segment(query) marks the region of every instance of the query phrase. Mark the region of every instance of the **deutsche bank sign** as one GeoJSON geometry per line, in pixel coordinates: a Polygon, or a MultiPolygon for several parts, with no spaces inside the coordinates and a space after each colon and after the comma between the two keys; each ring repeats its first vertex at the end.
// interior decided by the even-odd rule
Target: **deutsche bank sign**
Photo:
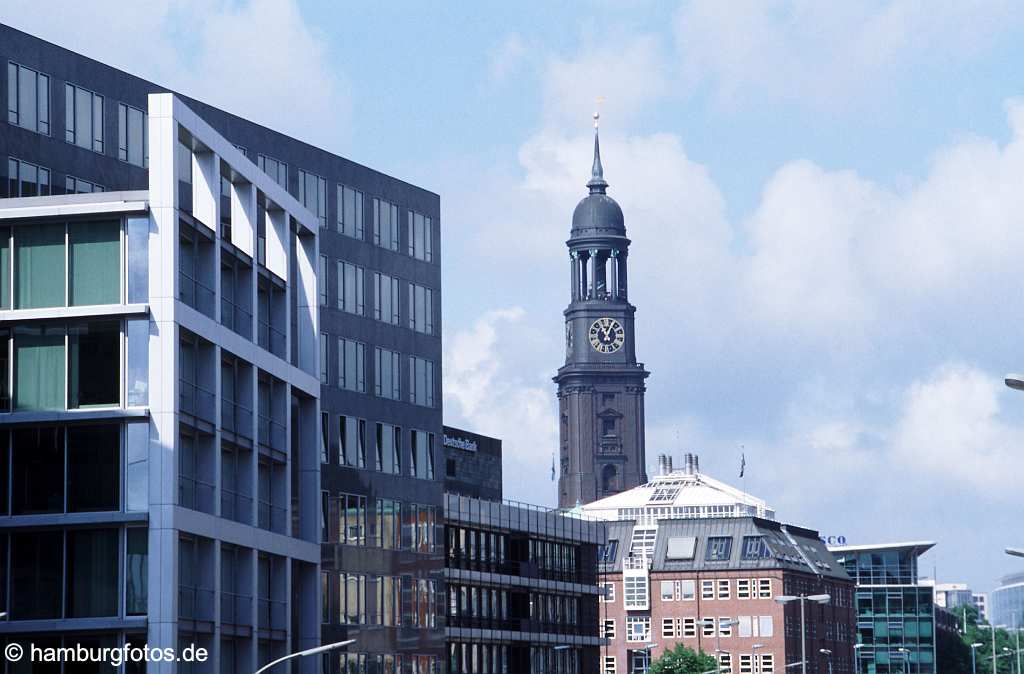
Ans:
{"type": "Polygon", "coordinates": [[[478,445],[476,441],[458,437],[445,435],[443,437],[443,446],[460,449],[467,451],[474,452],[478,451],[478,445]]]}

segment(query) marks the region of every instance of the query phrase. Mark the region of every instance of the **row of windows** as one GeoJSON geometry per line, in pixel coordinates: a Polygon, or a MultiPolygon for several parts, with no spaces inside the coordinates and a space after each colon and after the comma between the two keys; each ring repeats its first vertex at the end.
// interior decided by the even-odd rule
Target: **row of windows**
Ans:
{"type": "Polygon", "coordinates": [[[403,451],[401,427],[379,422],[375,424],[373,463],[368,463],[366,438],[367,428],[366,420],[344,415],[339,417],[337,436],[333,434],[329,413],[323,412],[321,416],[321,463],[330,464],[332,456],[337,456],[338,465],[360,468],[370,468],[382,472],[432,480],[435,474],[435,434],[413,429],[408,431],[408,456],[403,451]],[[337,445],[333,440],[337,437],[337,445]]]}
{"type": "MultiPolygon", "coordinates": [[[[759,653],[757,654],[739,654],[738,657],[740,674],[774,674],[774,655],[770,653],[759,653]]],[[[647,650],[634,650],[629,652],[628,658],[630,662],[628,670],[629,674],[647,672],[651,663],[651,656],[647,650]]],[[[605,655],[602,659],[602,665],[601,674],[619,674],[617,667],[617,657],[613,655],[605,655]]],[[[727,652],[721,652],[718,657],[720,674],[732,674],[732,655],[727,652]]]]}
{"type": "Polygon", "coordinates": [[[436,545],[436,530],[438,526],[437,508],[433,506],[414,504],[379,498],[374,501],[372,508],[368,508],[368,498],[362,495],[343,494],[332,498],[326,490],[322,495],[322,538],[323,542],[430,553],[436,545]]]}
{"type": "MultiPolygon", "coordinates": [[[[731,588],[734,581],[736,583],[736,599],[771,599],[773,595],[773,579],[768,578],[752,579],[707,579],[699,580],[701,600],[727,600],[732,598],[731,588]]],[[[696,588],[697,580],[687,579],[683,580],[660,580],[660,597],[663,602],[674,601],[694,601],[696,597],[696,588]]],[[[601,602],[615,602],[615,584],[611,582],[602,582],[603,591],[601,602]]],[[[623,580],[638,579],[646,586],[647,581],[645,576],[628,576],[623,580]]],[[[633,588],[635,592],[640,590],[633,588]]],[[[646,589],[642,588],[645,594],[646,589]]]]}
{"type": "Polygon", "coordinates": [[[57,410],[120,406],[123,398],[129,406],[147,405],[148,359],[148,322],[144,320],[29,324],[11,328],[0,327],[0,411],[57,410]],[[128,381],[122,392],[122,359],[126,361],[128,381]],[[122,343],[127,354],[122,357],[122,343]]]}
{"type": "Polygon", "coordinates": [[[355,625],[373,625],[434,628],[437,624],[439,594],[436,581],[408,576],[382,576],[324,571],[321,576],[323,603],[322,622],[355,625]]]}
{"type": "Polygon", "coordinates": [[[336,455],[338,465],[360,468],[370,467],[379,471],[432,480],[435,474],[435,434],[413,429],[409,430],[407,435],[409,451],[407,458],[402,451],[402,428],[387,424],[376,422],[373,464],[367,464],[366,420],[344,415],[338,417],[337,436],[332,432],[329,412],[322,412],[321,416],[322,430],[321,462],[327,464],[331,462],[331,457],[336,455]],[[333,440],[337,437],[337,445],[333,440]]]}
{"type": "MultiPolygon", "coordinates": [[[[9,61],[8,66],[8,119],[9,123],[46,135],[50,134],[50,121],[51,97],[49,76],[9,61]]],[[[70,83],[65,83],[65,141],[102,154],[105,150],[105,115],[104,98],[100,95],[70,83]]],[[[148,136],[145,111],[118,102],[118,159],[142,167],[148,166],[148,136]]]]}
{"type": "MultiPolygon", "coordinates": [[[[335,266],[336,283],[330,283],[331,266],[326,255],[321,255],[319,259],[319,304],[323,307],[333,307],[350,314],[366,316],[366,269],[358,265],[339,260],[335,266]],[[331,287],[336,289],[332,298],[331,287]]],[[[403,325],[402,316],[401,279],[381,272],[371,272],[369,280],[370,284],[372,316],[376,320],[393,325],[403,325]]],[[[404,324],[412,330],[425,334],[434,334],[435,312],[435,290],[408,281],[407,286],[407,303],[404,310],[407,314],[404,324]]]]}
{"type": "MultiPolygon", "coordinates": [[[[19,197],[48,196],[55,191],[51,186],[51,175],[49,169],[14,158],[8,158],[8,197],[19,197]]],[[[100,184],[82,179],[68,174],[65,178],[64,194],[78,194],[100,192],[105,192],[105,187],[100,184]]]]}
{"type": "Polygon", "coordinates": [[[6,610],[8,620],[27,620],[73,618],[108,618],[147,614],[148,529],[137,528],[106,528],[16,532],[0,539],[0,558],[9,581],[9,596],[6,610]]]}
{"type": "MultiPolygon", "coordinates": [[[[716,636],[716,625],[719,637],[732,637],[732,627],[726,624],[731,619],[726,617],[708,618],[703,619],[693,616],[687,617],[666,617],[662,618],[661,633],[662,638],[682,639],[697,638],[699,627],[702,636],[716,636]]],[[[774,633],[773,616],[738,616],[737,636],[742,638],[757,637],[772,637],[774,633]]],[[[649,638],[650,618],[646,616],[633,616],[626,619],[628,640],[632,641],[647,640],[642,638],[633,638],[647,634],[649,638]]],[[[613,618],[603,619],[600,626],[602,637],[615,640],[617,631],[617,621],[613,618]]]]}
{"type": "Polygon", "coordinates": [[[437,656],[424,655],[394,654],[381,654],[349,652],[347,650],[336,656],[326,654],[323,669],[324,674],[440,674],[442,662],[437,656]]]}
{"type": "MultiPolygon", "coordinates": [[[[365,366],[366,344],[344,338],[339,338],[335,349],[331,348],[332,337],[321,332],[320,339],[320,382],[325,385],[331,385],[332,362],[336,377],[334,381],[339,388],[362,393],[366,392],[365,366]]],[[[376,346],[373,351],[374,379],[374,396],[393,400],[403,400],[402,385],[402,358],[399,352],[376,346]]],[[[407,403],[434,408],[436,388],[434,362],[417,356],[407,356],[407,403]]]]}

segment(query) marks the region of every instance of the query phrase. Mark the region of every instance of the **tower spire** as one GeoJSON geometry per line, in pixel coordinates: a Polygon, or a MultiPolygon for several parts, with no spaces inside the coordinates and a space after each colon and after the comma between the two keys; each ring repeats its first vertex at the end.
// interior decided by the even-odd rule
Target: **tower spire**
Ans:
{"type": "Polygon", "coordinates": [[[587,184],[591,194],[605,194],[608,185],[603,176],[603,169],[600,156],[599,135],[599,122],[600,116],[598,112],[593,113],[594,125],[594,156],[592,168],[592,175],[587,184]]]}

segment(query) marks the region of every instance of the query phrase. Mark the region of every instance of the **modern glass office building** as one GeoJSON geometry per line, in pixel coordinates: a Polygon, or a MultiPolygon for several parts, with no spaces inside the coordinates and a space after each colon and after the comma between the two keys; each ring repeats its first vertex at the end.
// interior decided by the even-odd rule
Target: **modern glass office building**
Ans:
{"type": "MultiPolygon", "coordinates": [[[[223,588],[245,600],[248,584],[274,574],[291,579],[294,564],[311,564],[319,601],[317,642],[355,638],[349,652],[327,658],[327,671],[429,672],[441,666],[445,656],[443,618],[438,607],[443,588],[441,424],[441,317],[439,196],[177,93],[187,128],[205,126],[225,143],[213,149],[184,132],[167,148],[157,144],[149,96],[167,89],[5,26],[0,26],[5,123],[0,122],[0,197],[50,196],[106,204],[124,190],[149,190],[148,213],[175,197],[177,246],[154,264],[174,264],[175,284],[161,301],[218,327],[214,334],[187,324],[165,350],[152,355],[149,372],[175,361],[178,413],[186,425],[167,470],[179,481],[163,497],[186,517],[213,516],[219,524],[187,540],[180,555],[150,542],[149,558],[180,570],[185,587],[180,604],[215,605],[223,616],[223,588]],[[281,191],[271,204],[293,200],[313,220],[317,247],[310,268],[317,280],[309,303],[316,319],[299,324],[301,294],[285,275],[303,257],[285,238],[285,268],[274,269],[273,226],[258,195],[271,193],[267,179],[281,191]],[[296,389],[317,404],[317,471],[289,474],[296,429],[296,389]],[[286,551],[288,545],[309,542],[295,530],[299,493],[316,501],[316,556],[286,551]],[[308,332],[316,354],[313,390],[262,362],[295,365],[308,332]],[[227,543],[220,539],[221,521],[252,528],[252,536],[227,543]],[[159,176],[160,201],[153,196],[154,170],[172,161],[163,152],[175,154],[172,176],[159,176]],[[263,538],[288,544],[261,562],[263,538]]],[[[13,432],[28,420],[56,424],[114,415],[122,426],[121,454],[129,454],[128,430],[140,419],[155,419],[151,383],[148,413],[131,404],[132,317],[154,314],[123,294],[111,320],[80,308],[108,300],[110,278],[120,278],[124,294],[130,286],[130,267],[121,278],[100,261],[114,249],[113,226],[84,231],[54,222],[9,235],[2,253],[6,303],[0,310],[7,377],[0,386],[0,427],[11,439],[3,468],[14,486],[25,455],[49,468],[48,477],[68,475],[66,490],[82,475],[82,447],[97,445],[61,430],[46,455],[13,432]],[[123,364],[116,415],[108,411],[112,383],[100,376],[114,360],[123,364]],[[63,358],[70,362],[60,383],[28,376],[32,368],[52,375],[63,358]],[[67,280],[42,272],[64,259],[67,280]],[[50,305],[63,292],[62,306],[50,305]]],[[[119,574],[126,574],[128,549],[137,550],[140,533],[127,540],[128,522],[152,529],[154,513],[127,509],[125,500],[133,491],[119,481],[119,574]]],[[[219,617],[193,620],[214,644],[235,637],[258,649],[236,663],[263,662],[260,631],[230,627],[219,617]]],[[[35,514],[7,486],[8,516],[0,516],[0,530],[13,544],[35,514]]],[[[61,493],[61,510],[30,521],[35,531],[83,521],[69,493],[61,493]]],[[[114,632],[152,633],[153,611],[121,618],[114,632]]],[[[0,623],[0,634],[29,630],[5,587],[11,621],[0,623]]],[[[126,257],[132,238],[126,219],[115,245],[126,257]]],[[[301,629],[287,616],[284,633],[294,646],[301,629]]],[[[73,551],[61,535],[61,571],[73,551]]],[[[55,632],[71,629],[65,622],[50,622],[55,632]]],[[[10,563],[32,566],[20,553],[10,563]]]]}
{"type": "Polygon", "coordinates": [[[598,634],[597,554],[606,539],[605,524],[583,515],[509,502],[486,500],[458,494],[445,494],[446,577],[448,588],[447,625],[448,656],[447,671],[451,674],[508,674],[522,672],[537,674],[586,674],[598,671],[600,645],[605,642],[598,634]]]}
{"type": "Polygon", "coordinates": [[[933,598],[934,586],[918,583],[918,557],[934,546],[932,542],[903,543],[833,547],[829,548],[856,582],[855,602],[857,621],[856,671],[860,674],[930,674],[935,672],[935,610],[933,598]]]}
{"type": "Polygon", "coordinates": [[[994,625],[1004,625],[1011,628],[1024,626],[1024,572],[1005,576],[1000,581],[1000,585],[990,593],[991,609],[991,618],[994,625]]]}
{"type": "MultiPolygon", "coordinates": [[[[319,643],[319,396],[315,260],[319,227],[313,215],[170,93],[149,97],[148,132],[154,157],[147,190],[0,200],[0,353],[0,378],[4,383],[0,456],[5,490],[0,495],[0,543],[3,547],[5,638],[25,645],[112,647],[130,643],[158,648],[203,647],[211,659],[178,666],[178,671],[250,671],[260,663],[319,643]],[[260,323],[282,324],[280,354],[256,339],[260,323]],[[181,208],[178,176],[192,171],[190,210],[181,208]],[[221,176],[230,181],[231,205],[220,211],[221,176]],[[215,228],[221,215],[231,228],[215,228]],[[230,265],[235,273],[214,275],[230,265]]],[[[173,671],[170,662],[150,663],[148,672],[173,671]]],[[[146,671],[144,662],[130,662],[125,671],[146,671]]]]}

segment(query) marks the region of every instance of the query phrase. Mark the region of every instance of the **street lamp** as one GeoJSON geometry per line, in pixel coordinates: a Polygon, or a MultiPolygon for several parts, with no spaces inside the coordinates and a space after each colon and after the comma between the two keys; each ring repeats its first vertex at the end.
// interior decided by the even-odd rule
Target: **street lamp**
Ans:
{"type": "MultiPolygon", "coordinates": [[[[717,621],[717,628],[715,629],[716,643],[716,649],[715,653],[716,657],[716,671],[720,673],[721,669],[720,660],[720,656],[722,652],[720,648],[720,644],[721,628],[726,627],[731,627],[739,624],[738,620],[717,621]]],[[[701,622],[705,625],[715,626],[716,622],[715,618],[704,618],[701,622]]]]}
{"type": "Polygon", "coordinates": [[[821,648],[818,653],[824,654],[828,659],[828,674],[832,674],[833,670],[832,661],[832,651],[829,649],[821,648]]]}
{"type": "Polygon", "coordinates": [[[1005,553],[1009,555],[1020,557],[1024,557],[1024,548],[1011,548],[1009,547],[1005,549],[1005,553]]]}
{"type": "Polygon", "coordinates": [[[806,634],[805,617],[805,606],[807,601],[811,601],[820,604],[825,604],[829,602],[831,598],[829,594],[819,594],[815,595],[799,595],[797,596],[785,595],[776,596],[775,601],[783,605],[793,601],[800,601],[801,630],[801,654],[802,674],[807,674],[806,634]]]}
{"type": "Polygon", "coordinates": [[[356,639],[351,639],[293,653],[280,658],[273,661],[255,671],[254,674],[260,674],[265,671],[284,661],[294,658],[309,656],[341,648],[355,643],[356,639]]]}
{"type": "Polygon", "coordinates": [[[896,651],[903,654],[903,666],[904,674],[907,674],[908,670],[908,665],[910,650],[904,647],[899,647],[896,651]]]}
{"type": "Polygon", "coordinates": [[[976,669],[976,650],[984,645],[980,642],[970,644],[971,654],[972,670],[972,674],[977,674],[976,669]]]}
{"type": "Polygon", "coordinates": [[[657,647],[658,644],[654,643],[650,643],[645,645],[639,649],[645,653],[645,661],[644,672],[646,672],[650,669],[650,665],[652,656],[651,652],[653,648],[657,647]]]}
{"type": "Polygon", "coordinates": [[[1004,381],[1005,385],[1016,390],[1024,390],[1024,375],[1015,373],[1005,374],[1004,381]]]}
{"type": "Polygon", "coordinates": [[[765,646],[763,644],[757,643],[751,645],[753,665],[753,670],[754,674],[760,674],[760,665],[758,659],[757,651],[765,646]]]}

